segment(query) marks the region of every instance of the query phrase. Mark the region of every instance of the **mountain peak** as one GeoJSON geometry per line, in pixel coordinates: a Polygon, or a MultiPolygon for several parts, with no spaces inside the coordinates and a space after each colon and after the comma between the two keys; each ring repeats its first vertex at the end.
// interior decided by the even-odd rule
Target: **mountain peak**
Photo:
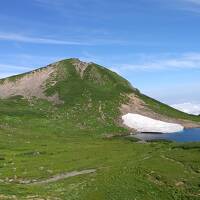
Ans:
{"type": "MultiPolygon", "coordinates": [[[[187,119],[191,119],[191,117],[166,105],[161,103],[142,94],[125,79],[114,72],[113,72],[108,69],[93,63],[84,62],[76,58],[72,58],[59,61],[42,68],[30,72],[0,80],[0,99],[8,99],[12,97],[19,96],[29,100],[34,98],[49,101],[54,104],[60,104],[69,108],[77,109],[77,104],[83,111],[84,109],[88,118],[89,112],[91,116],[98,115],[97,118],[102,121],[101,123],[111,124],[118,118],[120,114],[125,114],[129,112],[132,112],[152,118],[157,119],[161,119],[167,122],[177,122],[184,125],[186,127],[194,126],[194,124],[190,122],[186,122],[187,119]]],[[[192,119],[197,120],[194,116],[192,119]]]]}
{"type": "Polygon", "coordinates": [[[74,61],[72,62],[75,67],[76,71],[80,74],[81,78],[83,78],[84,71],[85,71],[89,64],[92,64],[90,63],[84,62],[76,58],[71,59],[74,61]]]}
{"type": "MultiPolygon", "coordinates": [[[[64,100],[68,96],[72,96],[71,91],[77,92],[80,95],[84,95],[83,93],[87,90],[93,90],[89,93],[95,93],[94,89],[96,86],[96,92],[101,88],[100,92],[106,91],[107,93],[108,88],[119,87],[121,84],[121,87],[128,87],[129,89],[130,84],[124,79],[113,72],[107,69],[95,64],[82,61],[77,58],[72,58],[70,59],[66,59],[56,62],[45,67],[40,68],[30,72],[0,80],[0,98],[4,99],[9,98],[15,96],[21,96],[27,99],[32,99],[30,98],[36,97],[40,99],[44,99],[52,102],[56,104],[63,103],[62,96],[64,100]],[[104,88],[107,84],[107,89],[105,90],[104,88]]],[[[106,96],[103,93],[102,96],[106,96]]]]}

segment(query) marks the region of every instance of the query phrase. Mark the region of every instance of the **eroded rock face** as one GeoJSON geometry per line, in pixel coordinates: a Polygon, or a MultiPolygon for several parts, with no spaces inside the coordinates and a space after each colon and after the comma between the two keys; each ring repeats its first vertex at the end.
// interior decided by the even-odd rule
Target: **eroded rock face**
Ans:
{"type": "MultiPolygon", "coordinates": [[[[12,77],[8,78],[4,80],[0,83],[0,99],[6,99],[15,96],[22,96],[27,99],[32,99],[30,98],[36,97],[40,99],[44,99],[49,101],[55,104],[58,104],[65,103],[59,99],[59,97],[58,93],[53,94],[55,95],[48,96],[45,92],[48,87],[50,87],[54,86],[57,82],[56,77],[58,73],[58,69],[60,68],[59,63],[61,62],[58,62],[37,70],[12,79],[12,77]]],[[[76,69],[77,73],[79,73],[81,78],[83,78],[84,72],[90,63],[83,62],[78,59],[73,59],[72,63],[76,69]]]]}
{"type": "Polygon", "coordinates": [[[7,79],[2,83],[0,85],[0,97],[1,99],[5,99],[14,96],[22,96],[27,99],[31,99],[32,97],[36,97],[41,99],[45,99],[57,104],[58,103],[62,103],[60,102],[58,94],[52,95],[54,96],[49,96],[45,95],[46,84],[47,84],[48,79],[52,79],[53,76],[56,69],[56,64],[45,68],[41,69],[25,75],[14,80],[7,79]]]}
{"type": "Polygon", "coordinates": [[[75,67],[76,71],[80,74],[81,78],[83,77],[84,73],[84,72],[90,63],[80,61],[79,59],[74,59],[73,64],[75,67]]]}
{"type": "Polygon", "coordinates": [[[139,132],[145,132],[164,133],[170,133],[179,132],[183,130],[184,128],[182,125],[173,123],[169,123],[162,121],[153,119],[142,115],[130,113],[129,113],[123,116],[122,115],[123,123],[130,128],[132,128],[139,132]]]}

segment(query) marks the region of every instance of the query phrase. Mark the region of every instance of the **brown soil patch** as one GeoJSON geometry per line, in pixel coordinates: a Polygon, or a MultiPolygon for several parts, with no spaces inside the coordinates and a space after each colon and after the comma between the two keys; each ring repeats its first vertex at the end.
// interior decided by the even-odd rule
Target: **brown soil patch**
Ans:
{"type": "MultiPolygon", "coordinates": [[[[47,83],[47,81],[53,77],[55,73],[56,69],[56,64],[50,66],[49,67],[40,69],[27,74],[13,81],[9,79],[7,79],[1,84],[0,85],[0,97],[1,99],[5,99],[14,96],[22,96],[27,99],[31,99],[32,97],[36,97],[41,99],[45,99],[52,102],[57,104],[62,102],[59,99],[59,98],[58,94],[57,94],[50,96],[46,96],[45,93],[45,87],[47,83]]],[[[54,82],[51,84],[55,84],[55,80],[54,82]]]]}

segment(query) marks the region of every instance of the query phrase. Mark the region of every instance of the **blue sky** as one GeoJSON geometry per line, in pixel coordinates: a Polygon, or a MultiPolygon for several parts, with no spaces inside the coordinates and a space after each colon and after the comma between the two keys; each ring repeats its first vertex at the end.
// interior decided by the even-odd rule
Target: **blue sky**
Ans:
{"type": "Polygon", "coordinates": [[[0,6],[0,77],[3,77],[31,70],[64,58],[77,57],[83,60],[96,62],[105,66],[119,73],[129,80],[132,84],[143,92],[149,95],[169,104],[174,104],[188,102],[200,103],[200,10],[200,0],[87,0],[19,0],[1,0],[0,6]]]}

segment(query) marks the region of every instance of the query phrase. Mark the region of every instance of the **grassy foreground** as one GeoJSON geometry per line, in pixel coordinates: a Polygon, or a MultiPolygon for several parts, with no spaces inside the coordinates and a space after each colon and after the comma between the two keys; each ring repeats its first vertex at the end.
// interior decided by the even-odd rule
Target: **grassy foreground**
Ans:
{"type": "MultiPolygon", "coordinates": [[[[14,98],[13,99],[0,101],[0,199],[37,199],[96,200],[131,200],[138,199],[143,200],[166,199],[200,199],[200,144],[194,144],[154,143],[141,144],[122,138],[117,138],[107,139],[103,137],[106,131],[126,131],[115,127],[105,127],[105,129],[90,119],[93,124],[97,127],[96,132],[91,128],[84,129],[81,124],[77,124],[77,119],[73,118],[73,114],[77,118],[79,110],[69,110],[64,112],[62,107],[53,107],[45,101],[33,101],[31,106],[27,101],[14,98]],[[31,180],[45,180],[55,175],[76,170],[79,171],[87,169],[97,169],[95,173],[77,176],[57,181],[53,183],[35,185],[23,184],[31,180]],[[64,114],[66,113],[71,116],[70,120],[64,114]]],[[[85,117],[83,113],[79,118],[85,117]]]]}

